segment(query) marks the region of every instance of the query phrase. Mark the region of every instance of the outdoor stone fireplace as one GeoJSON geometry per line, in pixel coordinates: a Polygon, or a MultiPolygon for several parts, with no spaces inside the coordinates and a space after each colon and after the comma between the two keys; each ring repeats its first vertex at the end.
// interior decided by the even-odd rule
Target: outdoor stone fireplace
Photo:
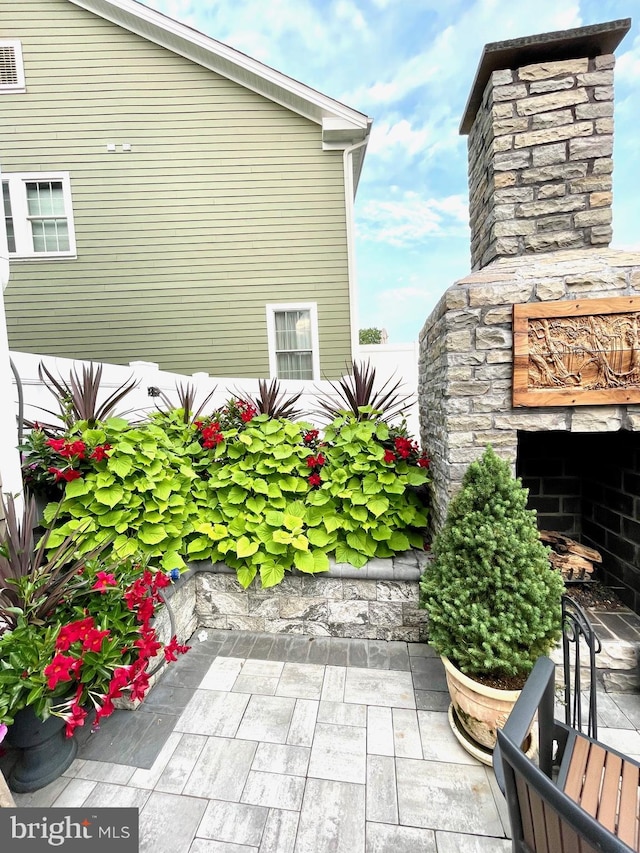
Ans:
{"type": "Polygon", "coordinates": [[[421,331],[419,392],[422,441],[432,456],[434,523],[438,527],[469,463],[481,455],[487,443],[511,463],[531,489],[530,505],[539,509],[541,526],[568,533],[603,552],[604,579],[628,605],[640,613],[640,253],[610,250],[613,129],[613,52],[631,25],[626,20],[485,46],[460,130],[468,135],[472,273],[447,289],[421,331]]]}

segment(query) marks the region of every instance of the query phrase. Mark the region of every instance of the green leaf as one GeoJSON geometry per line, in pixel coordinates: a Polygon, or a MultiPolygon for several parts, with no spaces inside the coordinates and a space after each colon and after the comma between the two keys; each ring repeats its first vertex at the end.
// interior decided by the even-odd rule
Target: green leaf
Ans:
{"type": "Polygon", "coordinates": [[[238,580],[240,584],[244,589],[248,588],[255,578],[257,571],[257,567],[252,565],[250,566],[245,566],[241,567],[236,570],[238,580]]]}
{"type": "Polygon", "coordinates": [[[240,442],[248,447],[252,444],[252,438],[244,433],[242,433],[237,437],[240,442]]]}
{"type": "Polygon", "coordinates": [[[181,556],[175,551],[170,550],[165,553],[161,561],[162,568],[166,571],[170,571],[174,569],[181,569],[185,568],[185,563],[181,556]]]}
{"type": "Polygon", "coordinates": [[[335,553],[335,558],[337,562],[348,563],[355,567],[360,568],[368,562],[368,557],[351,548],[345,543],[342,542],[337,545],[335,553]]]}
{"type": "Polygon", "coordinates": [[[315,563],[312,552],[306,551],[297,551],[294,555],[294,564],[301,572],[312,573],[315,571],[315,563]]]}
{"type": "Polygon", "coordinates": [[[374,516],[379,517],[388,511],[389,507],[389,500],[383,497],[376,497],[371,499],[367,503],[367,508],[374,516]]]}
{"type": "Polygon", "coordinates": [[[331,538],[327,532],[320,527],[316,528],[312,528],[307,531],[307,536],[310,543],[314,546],[322,548],[329,544],[331,538]]]}
{"type": "Polygon", "coordinates": [[[227,501],[232,504],[243,504],[247,497],[247,491],[239,486],[234,486],[227,492],[226,497],[227,501]]]}
{"type": "Polygon", "coordinates": [[[270,510],[265,513],[265,520],[268,525],[279,528],[283,526],[284,520],[284,512],[270,510]]]}
{"type": "Polygon", "coordinates": [[[367,509],[363,506],[350,506],[347,510],[349,516],[357,521],[361,522],[365,522],[368,518],[368,514],[367,509]]]}
{"type": "Polygon", "coordinates": [[[292,537],[291,544],[295,549],[300,550],[308,550],[309,541],[306,536],[301,534],[296,536],[292,537]]]}
{"type": "Polygon", "coordinates": [[[120,501],[122,500],[124,493],[122,488],[117,485],[113,485],[107,488],[100,488],[95,491],[95,496],[97,501],[106,505],[112,508],[120,501]]]}
{"type": "Polygon", "coordinates": [[[414,486],[418,486],[426,483],[428,479],[428,475],[421,470],[410,469],[407,473],[406,478],[409,485],[414,486]]]}
{"type": "Polygon", "coordinates": [[[261,514],[265,507],[267,502],[261,495],[251,497],[246,501],[246,505],[248,509],[257,514],[261,514]]]}
{"type": "Polygon", "coordinates": [[[140,541],[148,545],[155,545],[163,541],[166,537],[165,530],[161,525],[143,524],[138,531],[138,537],[140,541]]]}
{"type": "Polygon", "coordinates": [[[267,588],[275,586],[283,580],[285,572],[284,568],[281,564],[268,560],[260,566],[260,575],[263,588],[267,588]]]}
{"type": "Polygon", "coordinates": [[[399,531],[394,531],[388,541],[388,546],[398,553],[409,549],[410,543],[406,535],[399,531]]]}
{"type": "Polygon", "coordinates": [[[124,559],[134,556],[138,550],[138,547],[134,539],[127,539],[127,541],[116,548],[114,543],[114,549],[119,556],[124,559]]]}
{"type": "Polygon", "coordinates": [[[249,540],[246,536],[241,536],[236,543],[236,553],[239,558],[243,559],[251,556],[257,552],[259,547],[259,542],[249,540]]]}
{"type": "Polygon", "coordinates": [[[346,539],[349,546],[355,550],[364,554],[370,557],[374,555],[376,547],[374,540],[366,533],[360,529],[346,534],[346,539]]]}
{"type": "Polygon", "coordinates": [[[88,493],[93,490],[93,485],[83,478],[79,478],[66,484],[65,491],[65,499],[72,499],[88,493]]]}
{"type": "Polygon", "coordinates": [[[108,470],[114,472],[119,478],[123,479],[132,471],[134,464],[130,456],[114,455],[108,459],[107,466],[108,470]]]}
{"type": "Polygon", "coordinates": [[[292,534],[285,530],[280,529],[276,529],[273,533],[272,537],[274,542],[285,544],[290,544],[292,541],[292,534]]]}
{"type": "Polygon", "coordinates": [[[386,525],[376,525],[371,531],[371,535],[374,540],[378,541],[382,541],[389,540],[392,534],[391,529],[386,525]]]}
{"type": "Polygon", "coordinates": [[[194,538],[188,545],[187,550],[188,555],[209,551],[211,547],[211,540],[203,536],[194,538]]]}

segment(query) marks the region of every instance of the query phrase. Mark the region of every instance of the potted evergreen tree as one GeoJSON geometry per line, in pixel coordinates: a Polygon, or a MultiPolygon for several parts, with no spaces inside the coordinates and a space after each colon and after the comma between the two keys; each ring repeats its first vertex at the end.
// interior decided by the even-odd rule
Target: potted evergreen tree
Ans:
{"type": "Polygon", "coordinates": [[[549,652],[561,634],[562,576],[550,568],[546,548],[539,540],[535,511],[526,509],[528,491],[512,476],[509,466],[488,446],[482,457],[467,468],[460,491],[452,498],[444,525],[433,541],[433,558],[421,581],[422,603],[429,613],[429,642],[442,657],[453,708],[456,735],[463,728],[461,740],[479,759],[496,745],[496,728],[503,725],[536,659],[549,652]]]}

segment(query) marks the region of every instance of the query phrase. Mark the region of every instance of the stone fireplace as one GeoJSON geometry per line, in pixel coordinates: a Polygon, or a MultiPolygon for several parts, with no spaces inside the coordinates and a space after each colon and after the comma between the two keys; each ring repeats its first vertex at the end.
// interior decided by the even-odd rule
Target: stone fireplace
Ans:
{"type": "Polygon", "coordinates": [[[564,532],[603,552],[603,577],[631,608],[640,611],[640,300],[640,254],[610,249],[613,129],[613,52],[630,27],[629,19],[485,46],[460,130],[468,136],[472,273],[452,285],[442,297],[421,331],[419,392],[422,441],[432,456],[434,523],[438,528],[467,467],[490,443],[530,487],[530,504],[540,512],[540,526],[564,532]],[[539,336],[559,341],[555,314],[572,316],[569,332],[579,342],[576,371],[569,371],[566,358],[523,353],[519,323],[538,323],[539,336]],[[583,343],[586,328],[592,347],[608,320],[626,331],[609,335],[611,350],[592,352],[583,343]],[[551,316],[552,320],[517,320],[523,312],[527,316],[551,316]],[[599,362],[605,363],[609,376],[603,380],[599,362]],[[530,386],[514,395],[514,384],[530,386]]]}

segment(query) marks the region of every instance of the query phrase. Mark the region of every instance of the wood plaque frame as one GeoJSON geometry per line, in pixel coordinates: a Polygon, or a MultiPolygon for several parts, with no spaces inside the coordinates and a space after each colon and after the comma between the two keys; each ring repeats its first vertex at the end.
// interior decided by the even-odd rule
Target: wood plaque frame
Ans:
{"type": "Polygon", "coordinates": [[[533,407],[626,404],[640,404],[640,295],[594,299],[581,299],[557,302],[514,304],[513,309],[513,407],[533,407]]]}

